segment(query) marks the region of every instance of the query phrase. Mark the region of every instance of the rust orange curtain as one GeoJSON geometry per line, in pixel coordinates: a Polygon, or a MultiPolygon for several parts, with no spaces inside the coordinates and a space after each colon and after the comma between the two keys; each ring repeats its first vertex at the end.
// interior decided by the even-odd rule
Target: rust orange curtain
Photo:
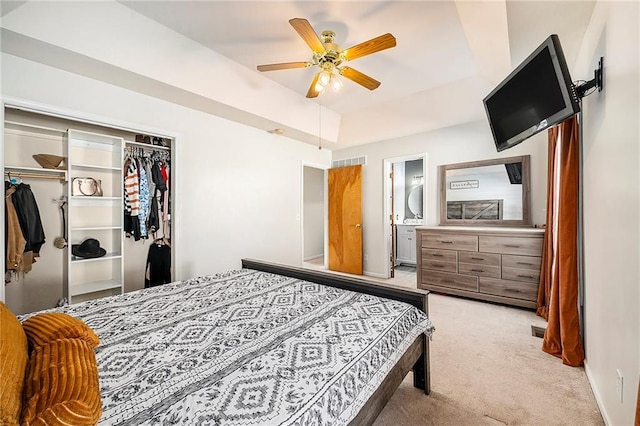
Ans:
{"type": "Polygon", "coordinates": [[[543,248],[541,276],[537,304],[537,313],[548,321],[542,347],[543,351],[561,358],[564,364],[575,366],[583,365],[584,353],[581,339],[578,306],[578,206],[579,184],[579,127],[578,120],[575,116],[548,130],[548,169],[546,229],[543,248]]]}
{"type": "Polygon", "coordinates": [[[640,426],[640,379],[639,382],[637,397],[636,409],[635,418],[635,426],[640,426]]]}

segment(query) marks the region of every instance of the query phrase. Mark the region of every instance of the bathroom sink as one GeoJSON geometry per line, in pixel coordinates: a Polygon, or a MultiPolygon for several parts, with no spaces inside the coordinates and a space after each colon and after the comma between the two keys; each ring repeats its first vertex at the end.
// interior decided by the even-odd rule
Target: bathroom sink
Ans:
{"type": "Polygon", "coordinates": [[[403,224],[412,225],[422,225],[422,219],[404,219],[403,224]]]}

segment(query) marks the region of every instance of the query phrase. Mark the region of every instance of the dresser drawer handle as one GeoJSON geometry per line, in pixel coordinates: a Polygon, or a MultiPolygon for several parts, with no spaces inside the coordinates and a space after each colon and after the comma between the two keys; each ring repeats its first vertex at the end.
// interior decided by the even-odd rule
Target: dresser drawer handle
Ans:
{"type": "Polygon", "coordinates": [[[520,245],[514,244],[506,244],[503,246],[507,247],[512,248],[520,248],[520,245]]]}
{"type": "Polygon", "coordinates": [[[439,241],[443,244],[453,244],[453,241],[447,240],[441,240],[443,241],[439,241]]]}
{"type": "Polygon", "coordinates": [[[518,261],[517,264],[522,265],[534,266],[533,265],[533,264],[528,262],[524,262],[518,261]]]}
{"type": "Polygon", "coordinates": [[[471,257],[472,260],[486,260],[483,258],[475,257],[471,257]]]}
{"type": "Polygon", "coordinates": [[[454,283],[454,280],[450,279],[441,279],[440,282],[445,283],[454,283]]]}
{"type": "Polygon", "coordinates": [[[521,291],[517,289],[513,288],[507,288],[509,287],[503,289],[508,292],[518,293],[521,293],[521,291]]]}
{"type": "Polygon", "coordinates": [[[534,277],[533,275],[517,274],[518,277],[524,278],[528,278],[533,279],[534,277]]]}
{"type": "Polygon", "coordinates": [[[484,269],[478,269],[472,268],[471,271],[476,272],[485,272],[484,269]]]}
{"type": "Polygon", "coordinates": [[[437,268],[443,268],[446,266],[439,264],[433,264],[430,266],[437,268]]]}
{"type": "Polygon", "coordinates": [[[444,257],[444,255],[439,253],[435,253],[431,255],[434,257],[444,257]]]}

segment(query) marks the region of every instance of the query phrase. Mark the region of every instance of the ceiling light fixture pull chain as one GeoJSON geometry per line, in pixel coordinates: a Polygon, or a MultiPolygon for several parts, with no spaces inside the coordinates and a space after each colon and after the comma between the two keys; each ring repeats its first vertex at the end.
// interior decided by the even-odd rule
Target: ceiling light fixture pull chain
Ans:
{"type": "Polygon", "coordinates": [[[319,136],[318,149],[321,150],[322,148],[322,141],[321,134],[322,130],[321,117],[321,108],[322,108],[320,103],[318,103],[319,107],[319,136]]]}

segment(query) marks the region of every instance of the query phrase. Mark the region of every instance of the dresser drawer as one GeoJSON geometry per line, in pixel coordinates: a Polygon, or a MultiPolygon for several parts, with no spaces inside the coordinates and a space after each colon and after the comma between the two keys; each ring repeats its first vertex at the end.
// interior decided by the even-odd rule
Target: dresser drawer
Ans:
{"type": "Polygon", "coordinates": [[[531,270],[531,269],[510,268],[502,267],[502,278],[506,280],[526,281],[527,282],[538,283],[540,278],[540,271],[531,270]]]}
{"type": "Polygon", "coordinates": [[[541,257],[523,256],[503,255],[502,278],[506,280],[513,280],[539,283],[541,265],[541,257]]]}
{"type": "Polygon", "coordinates": [[[443,272],[430,271],[423,268],[421,272],[422,280],[421,278],[422,284],[432,285],[457,289],[476,292],[478,291],[478,278],[474,276],[466,276],[443,272]]]}
{"type": "Polygon", "coordinates": [[[458,272],[461,274],[465,274],[481,276],[497,278],[501,278],[501,270],[500,266],[492,266],[475,264],[465,263],[460,262],[458,266],[458,272]]]}
{"type": "Polygon", "coordinates": [[[543,240],[542,238],[534,238],[502,236],[479,236],[479,247],[481,252],[498,253],[502,253],[512,255],[541,256],[543,240]]]}
{"type": "Polygon", "coordinates": [[[541,257],[524,256],[502,255],[502,266],[509,268],[527,269],[529,270],[540,271],[541,267],[541,257]]]}
{"type": "Polygon", "coordinates": [[[458,251],[446,250],[428,249],[422,248],[421,253],[422,251],[422,257],[423,261],[428,260],[434,260],[448,262],[457,262],[458,258],[458,251]]]}
{"type": "Polygon", "coordinates": [[[441,271],[455,273],[459,272],[457,267],[459,265],[455,262],[447,262],[438,260],[426,259],[422,259],[422,269],[424,270],[437,271],[441,271]]]}
{"type": "Polygon", "coordinates": [[[501,267],[501,256],[498,254],[489,253],[473,252],[459,252],[459,263],[467,263],[480,265],[493,266],[501,267]]]}
{"type": "Polygon", "coordinates": [[[533,301],[537,300],[538,284],[522,282],[496,279],[481,277],[479,280],[479,289],[480,293],[490,294],[495,295],[519,299],[533,301]]]}
{"type": "Polygon", "coordinates": [[[453,234],[449,235],[441,234],[430,234],[422,234],[422,247],[428,248],[456,250],[473,251],[478,251],[478,237],[474,235],[463,235],[453,234]]]}

